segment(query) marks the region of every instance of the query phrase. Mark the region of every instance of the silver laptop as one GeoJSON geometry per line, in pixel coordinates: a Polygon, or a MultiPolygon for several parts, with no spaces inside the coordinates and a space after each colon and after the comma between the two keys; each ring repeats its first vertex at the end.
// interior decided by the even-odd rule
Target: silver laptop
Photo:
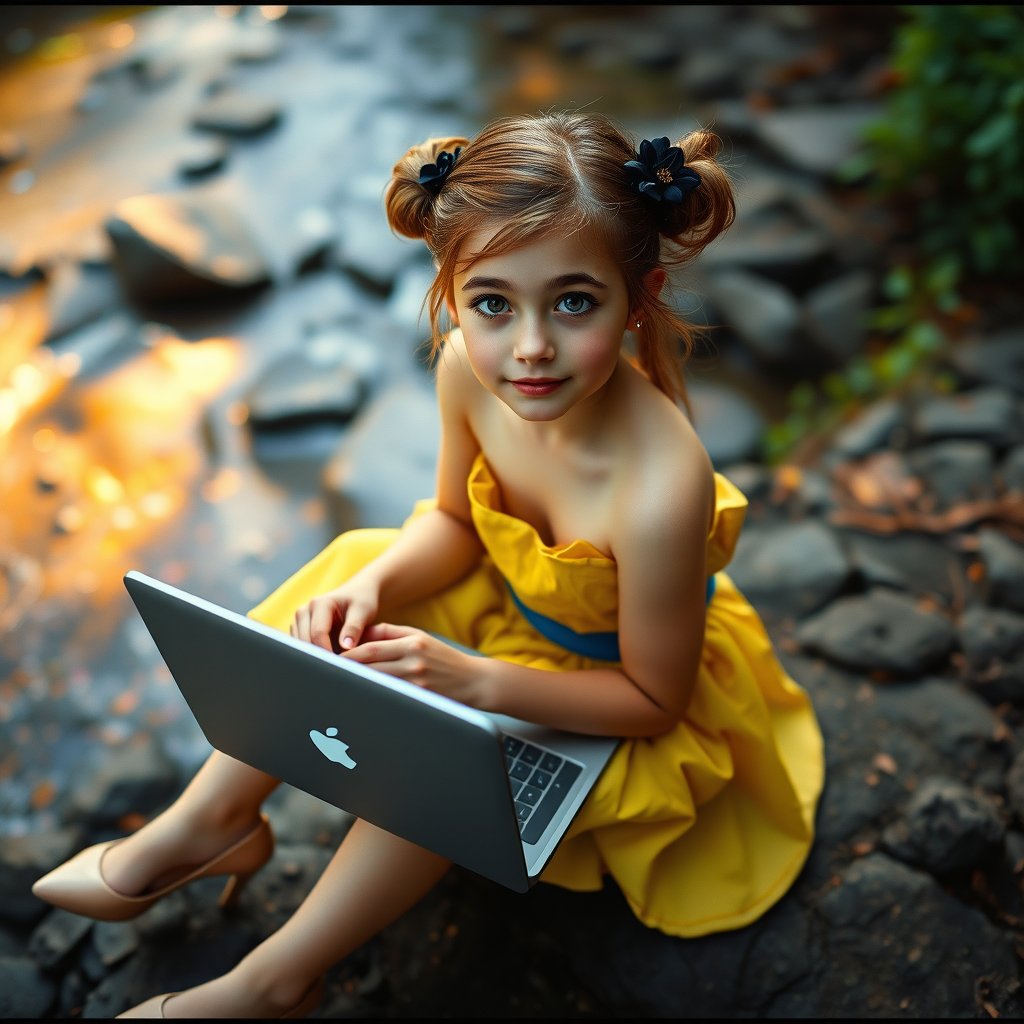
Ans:
{"type": "Polygon", "coordinates": [[[513,890],[525,893],[536,881],[621,740],[564,732],[502,715],[485,713],[329,652],[133,570],[123,577],[127,590],[205,736],[214,748],[513,890]]]}

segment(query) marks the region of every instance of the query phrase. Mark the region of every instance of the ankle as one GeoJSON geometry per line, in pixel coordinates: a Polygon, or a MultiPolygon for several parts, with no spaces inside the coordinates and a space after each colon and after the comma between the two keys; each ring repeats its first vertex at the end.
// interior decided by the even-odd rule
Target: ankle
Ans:
{"type": "Polygon", "coordinates": [[[258,947],[237,965],[234,971],[249,991],[269,1008],[282,1015],[288,1012],[298,1005],[316,982],[318,978],[309,976],[304,972],[294,970],[293,965],[284,963],[269,955],[264,955],[258,947]]]}

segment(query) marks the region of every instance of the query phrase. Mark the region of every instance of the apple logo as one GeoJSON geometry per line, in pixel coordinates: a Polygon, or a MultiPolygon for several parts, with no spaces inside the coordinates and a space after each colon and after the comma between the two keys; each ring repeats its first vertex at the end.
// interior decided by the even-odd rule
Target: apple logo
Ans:
{"type": "Polygon", "coordinates": [[[330,760],[350,769],[356,768],[357,762],[348,755],[348,745],[336,737],[338,730],[334,727],[328,727],[325,734],[314,729],[310,731],[309,736],[320,751],[330,760]]]}

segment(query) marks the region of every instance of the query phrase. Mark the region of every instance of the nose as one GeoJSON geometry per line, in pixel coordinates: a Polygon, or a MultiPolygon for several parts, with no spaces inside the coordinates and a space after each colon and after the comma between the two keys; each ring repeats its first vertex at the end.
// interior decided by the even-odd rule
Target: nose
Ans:
{"type": "Polygon", "coordinates": [[[537,319],[525,321],[516,338],[513,352],[515,359],[528,364],[549,361],[555,356],[554,348],[543,320],[537,319]]]}

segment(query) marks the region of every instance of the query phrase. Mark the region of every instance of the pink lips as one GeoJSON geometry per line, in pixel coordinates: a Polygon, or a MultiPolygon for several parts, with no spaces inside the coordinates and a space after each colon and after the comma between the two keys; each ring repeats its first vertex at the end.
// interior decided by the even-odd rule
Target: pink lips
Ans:
{"type": "Polygon", "coordinates": [[[530,396],[544,396],[552,393],[564,383],[564,379],[548,378],[523,378],[509,381],[520,393],[530,396]]]}

